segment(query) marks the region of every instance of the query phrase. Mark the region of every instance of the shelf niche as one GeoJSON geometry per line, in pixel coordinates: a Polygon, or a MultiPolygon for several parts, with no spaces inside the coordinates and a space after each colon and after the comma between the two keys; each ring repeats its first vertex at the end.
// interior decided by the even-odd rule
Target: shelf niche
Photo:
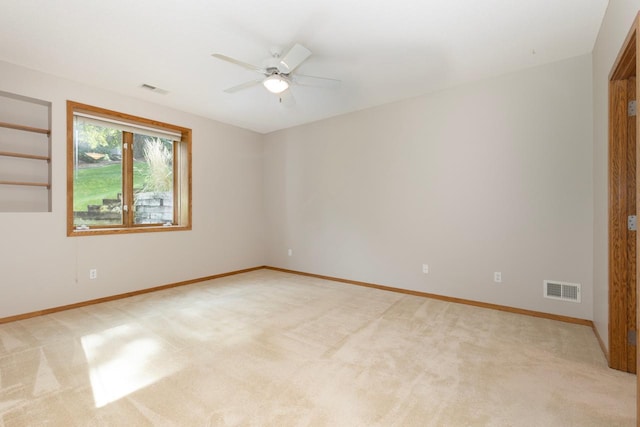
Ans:
{"type": "Polygon", "coordinates": [[[0,91],[0,212],[51,212],[51,102],[0,91]]]}

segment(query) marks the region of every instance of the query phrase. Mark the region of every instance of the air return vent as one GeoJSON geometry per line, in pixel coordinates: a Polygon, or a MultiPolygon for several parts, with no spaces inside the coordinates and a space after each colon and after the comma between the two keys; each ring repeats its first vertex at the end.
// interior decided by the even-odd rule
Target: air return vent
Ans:
{"type": "Polygon", "coordinates": [[[159,94],[165,95],[169,93],[168,91],[149,84],[144,83],[144,84],[141,85],[141,88],[149,90],[159,94]]]}
{"type": "Polygon", "coordinates": [[[544,297],[546,298],[581,303],[581,285],[579,284],[556,281],[548,280],[544,280],[544,297]]]}

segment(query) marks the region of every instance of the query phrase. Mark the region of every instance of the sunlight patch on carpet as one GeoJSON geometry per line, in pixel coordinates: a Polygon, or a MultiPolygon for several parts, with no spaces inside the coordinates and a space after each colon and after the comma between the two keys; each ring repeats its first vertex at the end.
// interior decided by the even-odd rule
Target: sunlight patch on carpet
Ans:
{"type": "Polygon", "coordinates": [[[90,368],[90,379],[96,408],[100,408],[110,403],[114,402],[156,382],[176,372],[178,367],[161,363],[166,354],[166,345],[159,338],[154,336],[144,329],[136,325],[127,324],[112,328],[97,334],[86,335],[81,338],[82,345],[90,368]]]}

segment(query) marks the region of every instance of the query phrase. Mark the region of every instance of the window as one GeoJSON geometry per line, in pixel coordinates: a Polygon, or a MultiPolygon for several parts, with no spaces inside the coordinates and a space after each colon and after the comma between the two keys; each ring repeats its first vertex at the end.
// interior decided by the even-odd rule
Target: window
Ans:
{"type": "Polygon", "coordinates": [[[191,229],[191,130],[177,126],[68,101],[67,106],[68,141],[67,146],[67,188],[68,236],[95,234],[181,230],[191,229]]]}

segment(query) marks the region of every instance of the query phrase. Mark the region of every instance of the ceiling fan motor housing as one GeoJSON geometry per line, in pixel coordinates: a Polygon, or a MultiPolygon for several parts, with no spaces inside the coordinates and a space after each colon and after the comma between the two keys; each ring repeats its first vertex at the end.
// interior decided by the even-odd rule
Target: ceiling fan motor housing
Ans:
{"type": "Polygon", "coordinates": [[[275,75],[279,75],[287,78],[288,74],[281,71],[276,67],[268,67],[267,69],[266,67],[266,71],[265,75],[268,76],[275,75]]]}

